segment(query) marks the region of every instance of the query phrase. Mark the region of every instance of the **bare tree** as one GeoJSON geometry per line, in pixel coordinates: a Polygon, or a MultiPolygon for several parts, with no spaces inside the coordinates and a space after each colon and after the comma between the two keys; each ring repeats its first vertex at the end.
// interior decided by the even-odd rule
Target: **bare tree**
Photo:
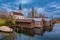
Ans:
{"type": "Polygon", "coordinates": [[[8,17],[8,13],[6,9],[2,9],[1,11],[0,9],[0,19],[7,19],[8,17]]]}

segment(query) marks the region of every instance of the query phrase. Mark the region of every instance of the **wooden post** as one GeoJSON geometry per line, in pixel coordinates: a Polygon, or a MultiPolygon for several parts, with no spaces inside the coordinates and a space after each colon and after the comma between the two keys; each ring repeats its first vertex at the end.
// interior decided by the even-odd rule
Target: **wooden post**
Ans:
{"type": "Polygon", "coordinates": [[[23,32],[23,27],[21,25],[21,32],[23,32]]]}
{"type": "Polygon", "coordinates": [[[23,30],[23,25],[22,27],[22,32],[23,30]]]}
{"type": "Polygon", "coordinates": [[[16,27],[15,26],[14,31],[16,31],[16,27]]]}
{"type": "Polygon", "coordinates": [[[17,31],[18,33],[18,29],[17,27],[17,31]]]}

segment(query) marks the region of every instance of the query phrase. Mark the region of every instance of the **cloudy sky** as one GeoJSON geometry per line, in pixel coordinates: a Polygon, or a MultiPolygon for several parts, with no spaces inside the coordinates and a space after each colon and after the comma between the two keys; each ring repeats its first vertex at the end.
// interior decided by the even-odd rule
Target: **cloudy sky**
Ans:
{"type": "Polygon", "coordinates": [[[5,10],[6,8],[9,12],[12,11],[18,11],[19,4],[21,3],[22,7],[22,11],[25,16],[27,16],[28,12],[32,10],[31,9],[33,6],[35,10],[38,14],[41,13],[46,16],[51,17],[56,17],[56,18],[60,17],[60,0],[0,0],[0,10],[4,8],[5,10]]]}

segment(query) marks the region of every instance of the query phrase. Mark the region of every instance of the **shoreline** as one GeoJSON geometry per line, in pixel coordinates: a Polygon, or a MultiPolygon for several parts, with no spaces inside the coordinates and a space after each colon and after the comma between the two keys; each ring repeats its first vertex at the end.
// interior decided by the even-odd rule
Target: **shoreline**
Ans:
{"type": "Polygon", "coordinates": [[[3,35],[11,35],[12,33],[13,32],[9,33],[11,32],[1,32],[0,30],[0,34],[3,35]]]}

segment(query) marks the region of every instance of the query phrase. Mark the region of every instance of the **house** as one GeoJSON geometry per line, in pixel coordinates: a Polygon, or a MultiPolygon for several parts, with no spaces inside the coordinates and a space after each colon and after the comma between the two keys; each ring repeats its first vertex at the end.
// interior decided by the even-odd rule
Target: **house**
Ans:
{"type": "Polygon", "coordinates": [[[16,20],[16,25],[20,27],[31,28],[35,27],[34,26],[34,20],[30,19],[19,19],[21,20],[16,20]]]}
{"type": "Polygon", "coordinates": [[[39,18],[49,18],[47,16],[43,15],[40,13],[39,16],[39,18]]]}
{"type": "Polygon", "coordinates": [[[35,18],[34,21],[34,27],[39,28],[43,27],[43,23],[42,18],[35,18]]]}
{"type": "Polygon", "coordinates": [[[15,12],[11,11],[10,13],[10,17],[15,20],[18,19],[24,19],[24,16],[22,12],[21,5],[19,5],[19,7],[18,12],[15,12]]]}

